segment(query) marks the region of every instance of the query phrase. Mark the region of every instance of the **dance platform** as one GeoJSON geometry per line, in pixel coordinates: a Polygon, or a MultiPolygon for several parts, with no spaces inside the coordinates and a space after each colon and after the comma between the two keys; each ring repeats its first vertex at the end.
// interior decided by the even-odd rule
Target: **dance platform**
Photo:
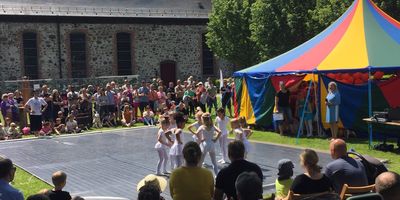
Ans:
{"type": "MultiPolygon", "coordinates": [[[[154,148],[156,137],[157,129],[153,127],[137,127],[139,128],[125,129],[105,132],[66,136],[43,139],[36,139],[0,142],[0,155],[12,159],[14,163],[45,181],[51,184],[51,174],[58,170],[66,171],[68,177],[65,189],[73,195],[83,196],[87,199],[103,199],[112,200],[137,199],[136,184],[145,176],[155,172],[158,159],[158,155],[154,148]]],[[[274,183],[277,176],[277,161],[283,158],[291,159],[295,165],[294,174],[299,174],[303,172],[299,164],[300,149],[279,146],[252,142],[252,151],[248,156],[248,160],[257,163],[262,169],[264,176],[264,193],[274,192],[274,183]]],[[[321,167],[325,165],[332,160],[328,154],[319,153],[321,167]]],[[[166,199],[170,199],[168,188],[162,193],[166,199]]],[[[207,155],[206,161],[211,171],[211,161],[207,155]]],[[[185,135],[184,139],[189,140],[191,136],[185,135]]],[[[217,152],[217,161],[222,157],[217,152]]],[[[221,164],[219,168],[225,167],[221,164]]]]}

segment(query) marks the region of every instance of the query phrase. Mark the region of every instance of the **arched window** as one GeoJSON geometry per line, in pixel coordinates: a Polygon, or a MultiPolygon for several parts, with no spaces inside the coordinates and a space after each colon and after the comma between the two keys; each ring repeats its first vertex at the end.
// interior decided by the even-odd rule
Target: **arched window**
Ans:
{"type": "Polygon", "coordinates": [[[131,34],[129,33],[117,33],[116,39],[117,41],[117,69],[118,75],[131,75],[132,73],[132,64],[131,43],[131,34]]]}
{"type": "Polygon", "coordinates": [[[71,58],[70,56],[71,62],[71,74],[72,78],[86,78],[87,76],[87,62],[86,55],[86,35],[83,33],[71,33],[70,36],[70,52],[71,58]]]}
{"type": "Polygon", "coordinates": [[[38,55],[37,38],[37,34],[33,32],[25,32],[27,33],[23,33],[23,49],[24,69],[24,76],[30,77],[28,78],[30,79],[39,79],[38,55]]]}
{"type": "Polygon", "coordinates": [[[202,34],[202,53],[203,75],[213,75],[214,73],[214,56],[211,50],[206,43],[206,39],[205,34],[202,34]]]}

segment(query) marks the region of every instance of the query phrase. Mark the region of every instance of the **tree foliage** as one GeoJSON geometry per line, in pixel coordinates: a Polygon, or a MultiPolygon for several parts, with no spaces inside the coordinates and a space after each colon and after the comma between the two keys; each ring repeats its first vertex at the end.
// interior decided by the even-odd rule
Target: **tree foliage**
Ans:
{"type": "Polygon", "coordinates": [[[250,39],[251,33],[249,27],[251,16],[251,7],[252,1],[248,0],[213,0],[212,3],[213,8],[208,25],[208,33],[206,34],[207,44],[218,57],[223,58],[239,66],[250,66],[257,63],[257,55],[254,42],[250,39]]]}
{"type": "MultiPolygon", "coordinates": [[[[250,66],[260,61],[264,61],[283,53],[301,44],[321,32],[339,18],[349,7],[353,2],[353,0],[248,0],[212,0],[213,8],[208,26],[207,43],[211,49],[216,55],[229,61],[237,65],[245,67],[250,66]]],[[[372,0],[382,9],[395,19],[400,20],[400,0],[372,0]]]]}
{"type": "Polygon", "coordinates": [[[304,42],[309,39],[312,35],[309,28],[310,17],[309,10],[315,8],[315,0],[304,0],[300,4],[298,0],[256,0],[252,7],[252,18],[250,28],[252,35],[252,40],[257,44],[258,50],[260,48],[259,55],[262,60],[268,59],[278,55],[288,50],[293,48],[299,44],[304,42]]]}

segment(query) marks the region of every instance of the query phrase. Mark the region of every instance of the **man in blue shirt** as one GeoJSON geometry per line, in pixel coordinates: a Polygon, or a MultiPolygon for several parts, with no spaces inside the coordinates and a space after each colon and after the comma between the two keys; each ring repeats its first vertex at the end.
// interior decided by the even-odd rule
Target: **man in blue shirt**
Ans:
{"type": "Polygon", "coordinates": [[[358,160],[352,158],[347,155],[347,147],[345,142],[341,139],[336,139],[331,141],[330,148],[331,157],[335,160],[331,162],[325,167],[324,174],[330,179],[333,185],[336,192],[340,193],[344,184],[348,184],[350,186],[364,186],[368,185],[368,181],[367,176],[364,165],[358,160]]]}
{"type": "Polygon", "coordinates": [[[144,81],[142,81],[142,86],[138,89],[139,99],[139,107],[141,114],[142,117],[143,115],[143,113],[146,106],[149,105],[149,100],[148,96],[150,92],[149,88],[146,86],[146,82],[144,81]]]}
{"type": "Polygon", "coordinates": [[[13,181],[16,169],[13,165],[12,161],[9,159],[0,158],[0,200],[24,200],[22,193],[16,189],[12,187],[9,183],[13,181]]]}

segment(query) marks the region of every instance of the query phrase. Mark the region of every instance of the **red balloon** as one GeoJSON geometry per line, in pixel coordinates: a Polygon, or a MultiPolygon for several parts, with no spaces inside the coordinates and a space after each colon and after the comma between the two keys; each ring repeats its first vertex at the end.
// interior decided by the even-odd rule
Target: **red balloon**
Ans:
{"type": "Polygon", "coordinates": [[[335,78],[336,80],[340,80],[343,79],[343,78],[341,73],[337,73],[335,78]]]}
{"type": "Polygon", "coordinates": [[[369,78],[369,74],[368,73],[364,73],[363,72],[362,77],[361,79],[365,82],[367,82],[369,78]]]}
{"type": "Polygon", "coordinates": [[[374,79],[379,80],[383,78],[384,74],[384,72],[378,71],[376,73],[375,71],[374,78],[374,79]]]}
{"type": "Polygon", "coordinates": [[[354,80],[354,84],[360,85],[358,84],[364,84],[364,81],[360,79],[356,79],[354,80]]]}
{"type": "Polygon", "coordinates": [[[352,80],[348,79],[343,79],[342,82],[348,84],[352,84],[353,83],[352,80]]]}
{"type": "Polygon", "coordinates": [[[346,73],[342,75],[342,78],[347,80],[348,79],[352,78],[350,77],[352,76],[348,73],[346,73]]]}
{"type": "Polygon", "coordinates": [[[358,72],[357,72],[353,74],[354,79],[361,79],[362,73],[358,72]]]}
{"type": "Polygon", "coordinates": [[[336,75],[332,73],[328,73],[327,76],[332,79],[335,79],[336,77],[336,75]]]}

